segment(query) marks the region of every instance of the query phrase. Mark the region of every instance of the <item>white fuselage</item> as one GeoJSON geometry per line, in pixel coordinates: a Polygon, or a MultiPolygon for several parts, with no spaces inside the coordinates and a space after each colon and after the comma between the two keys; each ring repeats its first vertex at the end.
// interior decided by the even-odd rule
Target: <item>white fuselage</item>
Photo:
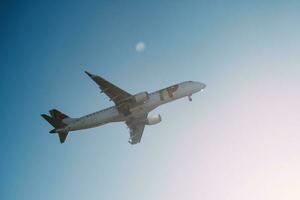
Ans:
{"type": "Polygon", "coordinates": [[[138,117],[150,112],[151,111],[161,105],[175,100],[183,97],[190,96],[195,93],[204,89],[206,84],[191,81],[187,81],[155,92],[149,94],[149,99],[145,101],[145,102],[130,109],[130,115],[125,116],[119,112],[116,106],[109,107],[109,108],[92,113],[79,118],[65,119],[69,121],[62,121],[68,125],[60,130],[65,130],[72,131],[86,129],[95,127],[103,125],[112,122],[117,122],[126,121],[132,118],[138,117]],[[176,86],[176,90],[171,94],[173,95],[168,95],[167,90],[176,86]]]}

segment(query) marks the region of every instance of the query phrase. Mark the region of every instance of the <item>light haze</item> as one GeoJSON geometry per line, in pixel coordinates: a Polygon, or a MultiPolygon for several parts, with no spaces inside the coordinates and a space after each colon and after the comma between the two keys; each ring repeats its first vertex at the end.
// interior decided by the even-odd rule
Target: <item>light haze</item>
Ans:
{"type": "Polygon", "coordinates": [[[183,199],[196,200],[300,200],[300,122],[300,55],[300,11],[300,1],[101,1],[76,1],[2,1],[0,8],[1,37],[0,46],[1,73],[0,86],[1,90],[0,189],[0,199],[9,200],[51,200],[55,199],[74,200],[84,199],[95,200],[104,199],[121,200],[179,200],[183,199]],[[49,134],[49,126],[39,115],[51,108],[56,108],[76,117],[113,105],[84,74],[85,69],[104,77],[132,93],[146,90],[150,92],[186,80],[201,81],[207,85],[206,92],[193,96],[193,104],[183,99],[160,108],[156,112],[162,116],[162,123],[145,129],[142,142],[134,146],[127,144],[128,134],[123,123],[109,125],[73,134],[64,145],[59,144],[56,138],[49,134]],[[147,44],[146,52],[138,53],[133,49],[139,39],[147,44]]]}

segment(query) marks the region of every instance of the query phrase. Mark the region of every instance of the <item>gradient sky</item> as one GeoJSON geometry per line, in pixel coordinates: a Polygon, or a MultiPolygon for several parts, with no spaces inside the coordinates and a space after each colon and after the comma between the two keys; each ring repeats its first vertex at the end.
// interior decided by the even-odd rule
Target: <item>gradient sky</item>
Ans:
{"type": "Polygon", "coordinates": [[[0,81],[1,95],[0,184],[0,199],[10,200],[21,199],[25,200],[82,199],[165,200],[198,199],[209,200],[300,200],[300,194],[300,36],[300,5],[299,1],[170,1],[9,1],[0,3],[0,47],[1,77],[0,81]],[[202,81],[208,85],[205,92],[194,95],[192,104],[186,98],[159,108],[152,113],[161,113],[163,122],[157,125],[146,127],[141,143],[134,146],[127,144],[129,134],[125,124],[117,123],[71,134],[64,145],[59,144],[58,137],[47,133],[52,127],[39,116],[54,107],[75,118],[112,105],[104,94],[100,94],[96,85],[84,74],[84,70],[101,75],[132,94],[146,90],[150,92],[186,80],[202,81]],[[144,51],[137,52],[135,48],[138,41],[146,44],[144,51]]]}

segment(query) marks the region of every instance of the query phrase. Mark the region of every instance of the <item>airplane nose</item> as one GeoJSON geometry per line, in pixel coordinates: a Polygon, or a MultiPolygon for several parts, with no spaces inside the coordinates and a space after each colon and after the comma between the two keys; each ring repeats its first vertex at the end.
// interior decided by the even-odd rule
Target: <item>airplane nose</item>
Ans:
{"type": "Polygon", "coordinates": [[[201,85],[202,89],[206,88],[206,85],[203,83],[201,83],[201,85]]]}
{"type": "Polygon", "coordinates": [[[205,90],[203,89],[207,87],[206,86],[204,83],[198,82],[197,83],[199,91],[205,90]]]}

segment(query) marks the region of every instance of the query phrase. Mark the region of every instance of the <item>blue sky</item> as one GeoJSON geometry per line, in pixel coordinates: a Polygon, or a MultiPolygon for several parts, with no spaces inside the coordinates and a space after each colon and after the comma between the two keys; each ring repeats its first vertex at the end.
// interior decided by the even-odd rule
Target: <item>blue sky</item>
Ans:
{"type": "Polygon", "coordinates": [[[300,194],[299,127],[300,43],[300,4],[296,1],[148,1],[66,1],[62,2],[44,1],[13,1],[0,3],[0,23],[1,27],[0,48],[1,73],[0,86],[2,94],[0,108],[2,113],[0,149],[0,199],[154,199],[260,199],[300,199],[300,194]],[[58,138],[47,133],[51,128],[39,115],[54,107],[71,116],[77,117],[112,105],[91,80],[84,74],[84,70],[101,75],[132,94],[146,90],[150,92],[186,80],[202,81],[208,85],[204,93],[195,95],[192,104],[185,99],[159,108],[153,112],[162,114],[163,123],[146,128],[141,144],[132,146],[127,143],[129,135],[125,124],[113,124],[72,134],[64,145],[59,144],[58,138]],[[142,52],[136,52],[135,45],[139,42],[144,42],[147,48],[142,52]]]}

